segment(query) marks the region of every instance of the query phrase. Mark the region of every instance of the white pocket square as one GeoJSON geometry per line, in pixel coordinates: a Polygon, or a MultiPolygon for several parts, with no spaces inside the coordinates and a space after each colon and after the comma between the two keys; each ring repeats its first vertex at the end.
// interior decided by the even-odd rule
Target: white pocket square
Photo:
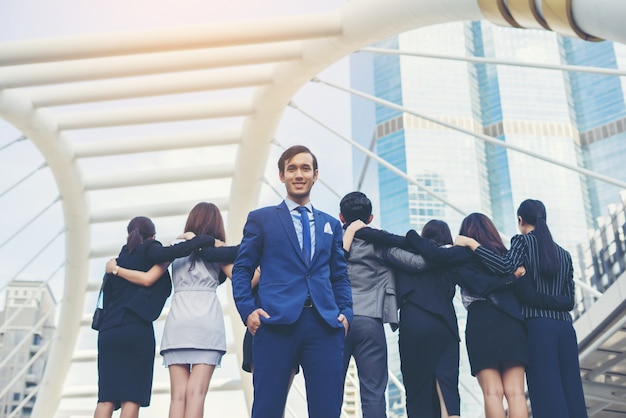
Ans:
{"type": "Polygon", "coordinates": [[[333,232],[331,226],[329,222],[326,222],[325,226],[324,224],[324,233],[331,234],[332,236],[333,232]]]}

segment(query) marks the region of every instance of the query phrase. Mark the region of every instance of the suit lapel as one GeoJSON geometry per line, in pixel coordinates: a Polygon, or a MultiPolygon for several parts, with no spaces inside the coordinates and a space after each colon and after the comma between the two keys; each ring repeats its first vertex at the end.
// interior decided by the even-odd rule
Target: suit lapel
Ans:
{"type": "Polygon", "coordinates": [[[293,221],[292,216],[285,202],[284,201],[277,207],[280,221],[291,244],[295,252],[296,252],[303,263],[305,262],[295,229],[293,221]]]}
{"type": "Polygon", "coordinates": [[[323,215],[323,213],[319,211],[312,207],[312,212],[314,217],[315,231],[315,250],[311,261],[311,265],[315,261],[319,253],[318,249],[319,249],[322,244],[324,240],[324,228],[326,224],[326,219],[323,215]]]}

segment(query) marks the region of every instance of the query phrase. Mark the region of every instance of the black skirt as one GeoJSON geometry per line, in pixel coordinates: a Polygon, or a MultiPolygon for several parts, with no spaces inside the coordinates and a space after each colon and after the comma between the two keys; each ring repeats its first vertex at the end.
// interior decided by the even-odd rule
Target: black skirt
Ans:
{"type": "Polygon", "coordinates": [[[155,350],[155,340],[152,322],[133,323],[122,325],[99,332],[98,341],[98,402],[113,402],[116,409],[120,408],[122,402],[130,401],[138,404],[143,407],[149,406],[152,387],[155,350]]]}
{"type": "Polygon", "coordinates": [[[529,350],[527,332],[523,321],[512,317],[496,307],[488,301],[475,301],[469,305],[466,330],[466,343],[472,376],[476,376],[479,371],[490,368],[502,371],[513,366],[522,366],[526,368],[529,363],[529,350]]]}

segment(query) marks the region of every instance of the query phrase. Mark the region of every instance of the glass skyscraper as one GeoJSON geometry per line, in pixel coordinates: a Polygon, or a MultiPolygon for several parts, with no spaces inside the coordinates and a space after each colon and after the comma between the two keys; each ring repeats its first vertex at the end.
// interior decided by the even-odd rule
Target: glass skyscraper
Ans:
{"type": "MultiPolygon", "coordinates": [[[[588,228],[594,227],[596,218],[607,213],[607,204],[619,200],[617,187],[595,180],[585,178],[576,172],[507,148],[490,144],[480,139],[359,98],[352,98],[352,133],[354,139],[406,173],[419,184],[462,210],[458,211],[391,172],[366,159],[358,150],[353,153],[354,186],[372,197],[379,226],[391,232],[403,234],[410,228],[420,230],[429,219],[441,219],[447,222],[455,235],[465,214],[481,212],[491,217],[504,235],[511,236],[517,233],[515,209],[526,198],[540,199],[547,205],[550,227],[555,239],[576,257],[576,244],[586,241],[588,228]]],[[[626,181],[626,114],[622,81],[617,77],[512,66],[394,55],[358,53],[351,58],[351,87],[403,106],[416,112],[574,166],[582,167],[626,181]]],[[[459,22],[413,30],[375,45],[379,47],[426,53],[481,57],[545,64],[564,64],[613,68],[626,67],[626,48],[609,42],[591,43],[562,37],[552,32],[503,28],[485,22],[459,22]]],[[[461,380],[462,416],[473,417],[482,414],[481,392],[470,372],[462,341],[461,380]]],[[[397,373],[397,335],[390,334],[390,368],[397,373]]],[[[389,394],[392,413],[403,416],[397,405],[399,393],[391,388],[389,394]]],[[[457,311],[461,330],[464,331],[465,311],[461,306],[457,311]]]]}

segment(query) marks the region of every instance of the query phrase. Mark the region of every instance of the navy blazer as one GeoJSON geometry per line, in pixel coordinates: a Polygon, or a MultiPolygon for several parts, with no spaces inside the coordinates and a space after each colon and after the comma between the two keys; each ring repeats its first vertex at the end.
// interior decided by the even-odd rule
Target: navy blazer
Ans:
{"type": "Polygon", "coordinates": [[[498,275],[490,271],[470,249],[456,246],[450,247],[438,247],[429,240],[421,237],[416,231],[412,230],[407,233],[406,238],[427,261],[454,269],[456,283],[473,295],[483,297],[504,312],[517,319],[522,319],[521,306],[514,292],[514,288],[519,282],[513,274],[503,275],[498,275]]]}
{"type": "Polygon", "coordinates": [[[314,208],[313,217],[315,224],[315,247],[313,256],[309,263],[303,258],[291,214],[284,200],[280,205],[263,208],[250,212],[248,216],[238,254],[234,264],[232,280],[234,299],[242,320],[246,322],[248,315],[258,308],[263,308],[271,318],[261,318],[263,323],[274,324],[292,324],[299,318],[308,294],[310,294],[315,307],[323,319],[333,328],[343,328],[342,324],[337,321],[337,317],[342,312],[351,323],[353,316],[351,290],[342,245],[342,229],[338,220],[325,213],[314,208]],[[253,295],[250,283],[257,265],[261,267],[262,277],[258,287],[257,300],[253,295]]]}

